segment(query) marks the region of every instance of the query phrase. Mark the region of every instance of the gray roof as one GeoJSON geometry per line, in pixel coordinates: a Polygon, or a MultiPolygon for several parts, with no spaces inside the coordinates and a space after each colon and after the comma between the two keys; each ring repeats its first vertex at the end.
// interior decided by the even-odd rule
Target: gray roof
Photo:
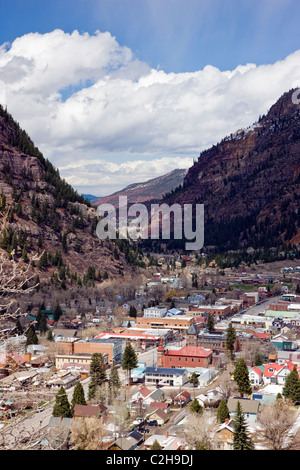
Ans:
{"type": "Polygon", "coordinates": [[[173,368],[155,367],[146,367],[145,372],[147,374],[155,374],[153,373],[162,374],[179,375],[183,375],[186,373],[186,369],[178,368],[173,368]]]}
{"type": "Polygon", "coordinates": [[[258,411],[260,404],[258,400],[252,400],[240,397],[239,398],[233,397],[232,397],[228,399],[227,407],[228,405],[229,412],[235,412],[236,410],[238,401],[240,402],[241,406],[243,412],[246,413],[256,414],[258,411]]]}
{"type": "Polygon", "coordinates": [[[187,335],[197,335],[197,329],[194,323],[192,323],[186,332],[187,335]]]}

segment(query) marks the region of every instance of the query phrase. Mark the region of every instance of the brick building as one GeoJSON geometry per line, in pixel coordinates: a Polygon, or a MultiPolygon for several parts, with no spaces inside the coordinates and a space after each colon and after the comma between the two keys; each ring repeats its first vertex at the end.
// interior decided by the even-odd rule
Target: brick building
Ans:
{"type": "Polygon", "coordinates": [[[200,347],[190,346],[185,346],[180,349],[164,349],[161,343],[157,350],[157,363],[158,367],[175,368],[187,368],[200,367],[207,368],[212,362],[212,357],[213,351],[209,349],[204,349],[200,347]]]}

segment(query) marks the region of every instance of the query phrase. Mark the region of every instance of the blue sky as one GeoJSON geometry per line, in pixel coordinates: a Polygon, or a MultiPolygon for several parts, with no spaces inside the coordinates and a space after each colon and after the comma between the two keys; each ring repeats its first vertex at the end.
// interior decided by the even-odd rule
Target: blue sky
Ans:
{"type": "Polygon", "coordinates": [[[31,32],[46,33],[58,28],[70,33],[75,29],[93,34],[97,30],[110,32],[120,44],[130,47],[140,60],[147,62],[152,68],[161,67],[167,72],[190,72],[198,70],[209,64],[217,67],[222,70],[235,68],[237,65],[249,62],[260,64],[274,62],[285,57],[299,48],[300,37],[299,28],[300,2],[296,0],[109,0],[54,0],[50,2],[38,0],[0,0],[1,25],[0,34],[0,43],[7,41],[12,42],[15,38],[31,32]]]}
{"type": "Polygon", "coordinates": [[[300,0],[53,0],[49,2],[38,0],[0,0],[0,100],[28,132],[42,151],[60,170],[62,175],[81,192],[107,194],[128,184],[158,176],[178,167],[188,167],[201,151],[237,129],[249,126],[285,91],[300,84],[300,37],[299,28],[300,0]]]}

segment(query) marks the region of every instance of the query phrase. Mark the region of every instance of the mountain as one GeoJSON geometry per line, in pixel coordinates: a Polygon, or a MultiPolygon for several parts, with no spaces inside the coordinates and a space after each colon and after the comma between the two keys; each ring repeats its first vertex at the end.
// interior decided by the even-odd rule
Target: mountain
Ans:
{"type": "Polygon", "coordinates": [[[167,174],[147,181],[142,183],[134,183],[119,191],[107,196],[92,201],[92,205],[96,206],[107,203],[111,204],[115,207],[118,207],[119,203],[119,196],[127,196],[129,204],[138,203],[144,203],[153,200],[162,198],[166,194],[172,191],[183,183],[184,178],[187,172],[187,169],[175,169],[167,174]]]}
{"type": "Polygon", "coordinates": [[[100,198],[100,196],[97,196],[89,194],[84,194],[82,195],[87,201],[92,202],[94,200],[96,200],[100,198]]]}
{"type": "Polygon", "coordinates": [[[204,204],[205,214],[205,246],[212,246],[221,251],[250,248],[266,250],[272,247],[276,249],[290,245],[300,245],[300,212],[298,211],[300,194],[300,107],[292,102],[293,89],[282,95],[265,116],[261,116],[257,122],[247,129],[241,129],[201,153],[198,159],[186,174],[182,187],[160,201],[169,204],[204,204]]]}
{"type": "Polygon", "coordinates": [[[6,110],[0,106],[0,205],[1,255],[5,254],[25,264],[37,253],[44,253],[40,263],[34,267],[41,282],[49,282],[54,286],[65,288],[69,285],[91,285],[95,282],[102,282],[104,274],[110,279],[115,279],[133,271],[137,256],[125,243],[117,247],[113,241],[98,239],[95,231],[97,223],[96,209],[59,176],[59,172],[40,152],[26,133],[6,110]]]}

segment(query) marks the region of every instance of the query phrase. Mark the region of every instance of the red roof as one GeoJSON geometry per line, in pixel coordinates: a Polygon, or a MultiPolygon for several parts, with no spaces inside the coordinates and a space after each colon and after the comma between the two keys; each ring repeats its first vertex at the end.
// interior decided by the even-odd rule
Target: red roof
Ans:
{"type": "Polygon", "coordinates": [[[167,349],[166,354],[170,356],[175,356],[194,357],[207,357],[211,355],[212,354],[212,350],[194,346],[184,346],[184,347],[178,350],[168,350],[167,349]]]}

